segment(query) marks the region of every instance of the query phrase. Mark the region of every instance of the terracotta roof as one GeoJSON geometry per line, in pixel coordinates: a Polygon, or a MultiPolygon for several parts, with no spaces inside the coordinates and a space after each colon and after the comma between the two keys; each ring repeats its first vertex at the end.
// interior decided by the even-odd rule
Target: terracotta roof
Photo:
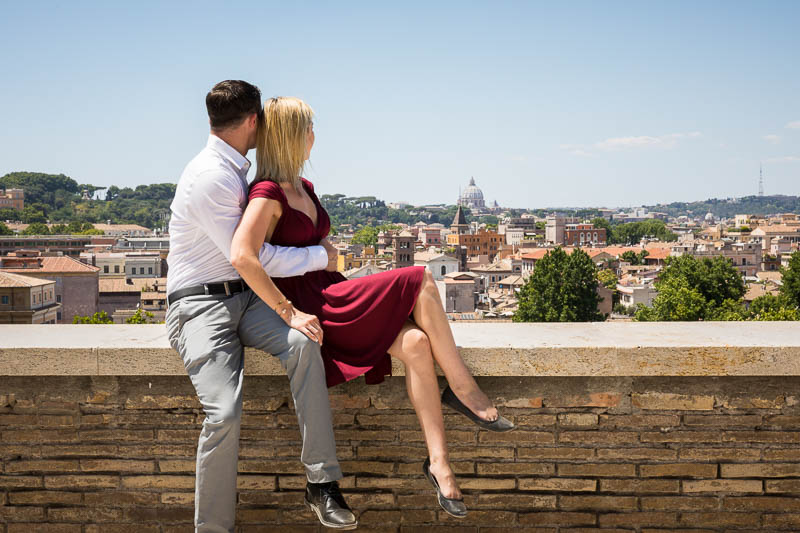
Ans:
{"type": "Polygon", "coordinates": [[[503,279],[498,282],[499,285],[523,285],[525,282],[521,275],[512,275],[503,279]]]}
{"type": "Polygon", "coordinates": [[[41,279],[17,274],[4,271],[0,271],[0,287],[4,287],[8,288],[15,287],[34,287],[56,283],[51,280],[41,279]]]}
{"type": "Polygon", "coordinates": [[[670,255],[671,249],[663,247],[659,247],[655,248],[646,248],[648,254],[645,259],[664,259],[670,255]]]}
{"type": "Polygon", "coordinates": [[[3,271],[21,273],[27,272],[48,273],[64,273],[71,272],[76,273],[80,272],[89,273],[94,273],[99,271],[100,269],[67,256],[49,257],[39,257],[42,263],[41,268],[4,268],[3,271]]]}
{"type": "Polygon", "coordinates": [[[773,286],[766,286],[760,283],[752,283],[747,285],[747,290],[744,296],[744,301],[751,301],[758,297],[768,293],[774,295],[778,295],[780,292],[778,288],[773,286]]]}
{"type": "Polygon", "coordinates": [[[105,278],[101,277],[99,281],[99,292],[102,293],[129,292],[133,292],[137,293],[142,292],[142,288],[151,288],[154,284],[165,285],[165,278],[132,278],[129,284],[124,277],[118,278],[105,278]]]}

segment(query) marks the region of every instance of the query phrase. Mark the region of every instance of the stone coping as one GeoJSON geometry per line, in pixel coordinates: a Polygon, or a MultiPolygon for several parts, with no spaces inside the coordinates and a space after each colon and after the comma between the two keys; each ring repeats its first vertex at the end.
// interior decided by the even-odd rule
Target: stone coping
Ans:
{"type": "MultiPolygon", "coordinates": [[[[791,322],[668,322],[646,323],[633,322],[559,323],[452,323],[455,340],[475,376],[800,376],[800,324],[791,322]]],[[[0,376],[33,376],[56,375],[83,376],[118,375],[185,375],[184,367],[177,353],[170,349],[164,325],[0,325],[0,376]]],[[[278,360],[257,350],[247,349],[245,357],[246,373],[250,375],[281,375],[285,373],[278,360]]],[[[393,375],[403,375],[402,365],[395,361],[393,375]]]]}

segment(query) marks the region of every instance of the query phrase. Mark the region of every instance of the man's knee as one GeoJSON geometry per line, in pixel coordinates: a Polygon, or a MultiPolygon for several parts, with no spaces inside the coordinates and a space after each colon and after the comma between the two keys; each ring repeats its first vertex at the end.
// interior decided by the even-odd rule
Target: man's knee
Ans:
{"type": "Polygon", "coordinates": [[[219,427],[232,427],[236,426],[240,423],[242,411],[240,404],[232,399],[229,401],[224,401],[212,407],[208,405],[204,407],[207,422],[219,427]]]}
{"type": "Polygon", "coordinates": [[[287,364],[290,371],[307,371],[313,368],[323,368],[322,359],[320,353],[320,345],[299,331],[292,329],[288,335],[289,352],[287,364]]]}

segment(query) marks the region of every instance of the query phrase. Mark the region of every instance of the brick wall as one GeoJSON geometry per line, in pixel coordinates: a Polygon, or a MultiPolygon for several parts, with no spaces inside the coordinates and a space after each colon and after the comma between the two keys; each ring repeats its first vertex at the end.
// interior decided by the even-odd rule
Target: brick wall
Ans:
{"type": "MultiPolygon", "coordinates": [[[[800,382],[790,377],[548,377],[479,378],[479,382],[521,428],[503,435],[479,431],[462,417],[445,411],[452,459],[471,514],[460,522],[440,512],[431,488],[420,472],[425,453],[422,435],[406,397],[403,378],[393,378],[378,387],[355,382],[331,390],[340,460],[347,476],[341,483],[349,502],[360,515],[360,531],[405,532],[578,532],[582,531],[691,532],[799,531],[800,527],[800,382]]],[[[203,416],[187,378],[179,376],[138,377],[0,377],[0,533],[56,532],[61,533],[187,533],[191,531],[195,442],[203,416]]],[[[302,504],[303,480],[296,420],[290,408],[285,377],[256,376],[246,378],[240,461],[238,527],[241,532],[323,531],[302,504]]]]}

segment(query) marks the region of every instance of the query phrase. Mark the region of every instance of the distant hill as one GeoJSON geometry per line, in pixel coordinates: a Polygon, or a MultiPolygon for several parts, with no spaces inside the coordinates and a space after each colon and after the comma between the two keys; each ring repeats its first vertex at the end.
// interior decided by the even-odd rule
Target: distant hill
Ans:
{"type": "Polygon", "coordinates": [[[157,228],[160,224],[160,215],[167,212],[175,192],[176,184],[166,183],[138,186],[134,189],[128,187],[122,188],[112,186],[106,189],[106,200],[86,200],[82,198],[84,189],[90,197],[97,191],[107,188],[87,184],[80,184],[75,180],[63,174],[50,174],[31,172],[13,172],[0,177],[0,188],[22,188],[25,192],[25,210],[0,209],[0,220],[22,221],[26,223],[43,222],[62,223],[67,224],[74,221],[97,223],[103,223],[109,220],[113,223],[137,224],[150,228],[157,228]]]}
{"type": "Polygon", "coordinates": [[[687,215],[692,216],[703,216],[710,211],[717,218],[732,218],[737,214],[748,214],[763,215],[783,213],[800,213],[800,197],[785,195],[759,196],[754,195],[733,199],[709,199],[704,201],[688,202],[675,202],[667,204],[660,204],[645,206],[649,210],[667,213],[671,216],[687,215]]]}

